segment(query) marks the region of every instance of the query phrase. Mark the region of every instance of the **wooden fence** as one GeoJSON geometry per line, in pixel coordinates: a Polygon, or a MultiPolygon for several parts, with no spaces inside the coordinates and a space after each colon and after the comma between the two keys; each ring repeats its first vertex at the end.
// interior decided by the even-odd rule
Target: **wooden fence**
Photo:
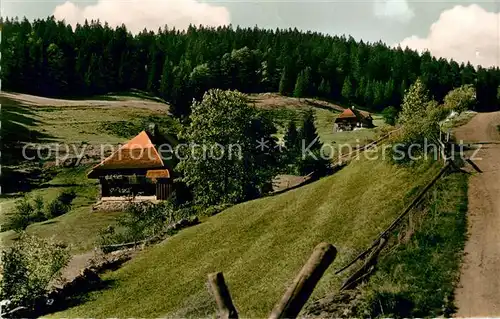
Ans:
{"type": "MultiPolygon", "coordinates": [[[[275,306],[271,312],[269,317],[270,319],[287,318],[293,318],[297,317],[302,308],[308,300],[314,289],[326,270],[335,259],[337,251],[333,245],[324,242],[317,245],[314,249],[312,254],[281,299],[275,306]]],[[[222,273],[213,273],[208,275],[208,281],[210,292],[214,297],[217,307],[217,316],[222,319],[233,318],[238,318],[238,314],[234,304],[222,273]]]]}
{"type": "MultiPolygon", "coordinates": [[[[418,194],[411,202],[393,221],[388,227],[379,234],[369,247],[344,266],[337,270],[334,274],[339,274],[349,268],[360,260],[365,259],[361,266],[350,275],[341,286],[340,291],[344,290],[353,289],[360,283],[368,279],[375,270],[379,255],[388,243],[390,234],[399,226],[405,218],[423,199],[425,195],[444,174],[451,169],[463,172],[454,162],[453,157],[446,153],[452,146],[449,133],[441,136],[438,141],[440,154],[445,164],[434,177],[418,194]]],[[[296,318],[312,293],[316,285],[326,270],[336,257],[336,250],[330,243],[320,243],[314,250],[311,256],[281,299],[276,305],[269,316],[270,319],[287,318],[296,318]]],[[[238,314],[226,284],[222,273],[214,273],[208,275],[209,286],[217,305],[217,313],[219,318],[237,318],[238,314]]],[[[364,147],[365,150],[388,138],[393,131],[378,140],[364,147]]],[[[481,172],[480,168],[469,158],[465,159],[477,172],[481,172]]]]}

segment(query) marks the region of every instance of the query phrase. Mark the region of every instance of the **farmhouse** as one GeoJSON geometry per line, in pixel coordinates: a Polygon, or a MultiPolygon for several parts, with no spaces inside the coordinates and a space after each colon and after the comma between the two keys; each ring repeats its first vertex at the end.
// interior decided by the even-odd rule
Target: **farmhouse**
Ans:
{"type": "Polygon", "coordinates": [[[335,119],[334,127],[336,131],[351,131],[357,128],[369,128],[373,127],[373,120],[371,114],[367,112],[355,109],[353,106],[352,108],[348,108],[335,119]]]}
{"type": "MultiPolygon", "coordinates": [[[[90,178],[95,178],[99,179],[101,191],[101,200],[107,200],[133,197],[137,199],[158,200],[165,200],[169,198],[173,190],[173,173],[172,168],[176,165],[164,154],[160,154],[158,147],[167,143],[173,147],[174,139],[161,135],[155,125],[151,125],[149,130],[145,130],[141,132],[100,163],[92,168],[87,176],[90,178]]],[[[169,149],[162,146],[160,149],[169,149]]]]}

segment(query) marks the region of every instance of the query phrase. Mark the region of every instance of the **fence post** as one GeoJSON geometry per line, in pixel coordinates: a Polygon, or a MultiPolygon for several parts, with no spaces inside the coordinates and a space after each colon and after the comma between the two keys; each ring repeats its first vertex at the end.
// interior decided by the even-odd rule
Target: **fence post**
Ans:
{"type": "Polygon", "coordinates": [[[336,257],[337,252],[334,246],[328,243],[323,242],[316,246],[312,254],[297,276],[292,284],[287,290],[280,301],[276,305],[270,314],[269,319],[288,318],[296,318],[312,293],[314,289],[326,270],[336,257]]]}
{"type": "Polygon", "coordinates": [[[366,276],[370,275],[374,268],[371,268],[376,265],[378,256],[387,243],[386,237],[381,237],[377,248],[373,250],[362,266],[344,282],[340,290],[341,291],[349,289],[353,289],[359,283],[361,279],[366,277],[366,276]]]}
{"type": "Polygon", "coordinates": [[[238,314],[236,309],[232,301],[229,291],[227,287],[222,273],[218,272],[216,273],[212,273],[208,275],[208,281],[209,287],[213,295],[214,295],[217,306],[217,312],[218,318],[223,319],[234,319],[238,318],[238,314]]]}

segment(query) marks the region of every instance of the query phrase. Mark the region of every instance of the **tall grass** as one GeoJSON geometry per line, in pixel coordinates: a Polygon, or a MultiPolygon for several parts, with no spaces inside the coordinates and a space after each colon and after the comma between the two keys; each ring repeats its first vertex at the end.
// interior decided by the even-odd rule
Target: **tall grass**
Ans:
{"type": "Polygon", "coordinates": [[[379,262],[379,268],[368,284],[363,290],[363,304],[359,311],[359,316],[382,317],[436,317],[441,316],[450,317],[454,311],[453,294],[459,278],[459,269],[466,237],[467,189],[467,176],[459,173],[454,173],[440,180],[428,195],[420,211],[414,212],[410,225],[406,228],[406,232],[414,233],[406,243],[401,232],[393,234],[400,243],[390,250],[379,262]]]}

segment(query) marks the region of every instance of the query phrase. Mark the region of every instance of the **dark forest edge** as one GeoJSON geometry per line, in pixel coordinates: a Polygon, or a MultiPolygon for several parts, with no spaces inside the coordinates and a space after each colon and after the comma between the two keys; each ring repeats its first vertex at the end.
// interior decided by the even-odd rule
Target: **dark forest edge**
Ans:
{"type": "Polygon", "coordinates": [[[98,21],[91,21],[73,28],[51,17],[44,20],[2,19],[2,89],[51,97],[85,97],[135,89],[145,91],[170,103],[172,114],[179,116],[189,115],[192,98],[199,100],[208,88],[235,89],[245,93],[273,92],[300,97],[316,97],[358,105],[376,112],[390,106],[399,107],[406,89],[419,77],[430,92],[432,98],[440,102],[451,89],[467,84],[474,84],[477,94],[477,111],[498,110],[499,102],[498,87],[500,83],[500,72],[498,68],[484,68],[433,57],[428,53],[420,54],[407,48],[391,48],[381,42],[371,43],[356,41],[351,37],[328,35],[291,29],[285,30],[268,30],[256,28],[224,27],[215,28],[190,26],[186,31],[164,28],[155,32],[145,30],[134,36],[124,26],[113,28],[98,21]]]}

